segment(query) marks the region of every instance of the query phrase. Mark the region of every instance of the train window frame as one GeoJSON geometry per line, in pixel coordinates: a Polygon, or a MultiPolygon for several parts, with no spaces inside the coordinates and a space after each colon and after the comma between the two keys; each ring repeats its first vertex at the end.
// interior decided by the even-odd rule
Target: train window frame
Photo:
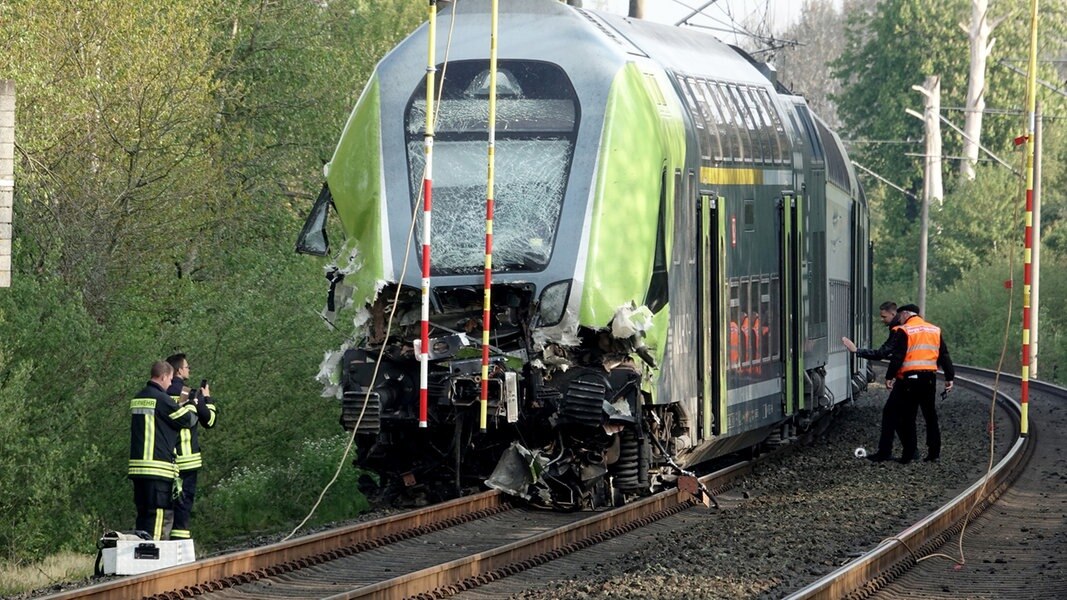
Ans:
{"type": "Polygon", "coordinates": [[[725,159],[726,155],[723,147],[722,138],[725,135],[729,135],[725,131],[725,123],[715,103],[707,91],[708,81],[702,79],[698,81],[697,91],[698,96],[703,102],[709,117],[709,132],[714,126],[715,134],[715,146],[712,150],[717,150],[716,157],[716,161],[720,163],[725,159]]]}
{"type": "Polygon", "coordinates": [[[734,161],[733,125],[731,121],[723,110],[711,88],[715,83],[707,80],[701,80],[701,92],[715,121],[719,136],[719,162],[734,161]]]}
{"type": "Polygon", "coordinates": [[[730,126],[734,142],[729,160],[736,163],[741,163],[745,162],[745,145],[741,135],[742,124],[734,106],[730,100],[725,88],[726,84],[719,82],[711,82],[710,89],[717,99],[717,103],[726,121],[730,126]]]}
{"type": "Polygon", "coordinates": [[[760,88],[757,93],[757,99],[763,104],[767,114],[770,118],[777,150],[775,154],[775,164],[785,164],[789,162],[789,155],[787,149],[791,146],[786,139],[784,144],[782,139],[786,137],[785,127],[780,117],[779,112],[766,89],[760,88]]]}
{"type": "MultiPolygon", "coordinates": [[[[770,289],[772,277],[765,274],[761,276],[759,283],[759,299],[761,320],[760,325],[761,329],[766,329],[768,338],[760,346],[760,362],[770,362],[772,358],[771,353],[770,332],[774,330],[772,326],[773,318],[770,289]],[[763,322],[764,318],[768,322],[763,322]]],[[[764,332],[760,331],[759,334],[762,338],[764,332]]]]}
{"type": "Polygon", "coordinates": [[[723,156],[721,147],[720,134],[721,127],[718,116],[714,111],[714,105],[709,100],[704,92],[705,80],[690,78],[692,83],[694,100],[705,123],[706,127],[703,134],[710,151],[706,155],[702,150],[702,158],[709,161],[712,157],[717,161],[721,162],[723,156]],[[714,138],[715,146],[710,143],[714,138]]]}
{"type": "Polygon", "coordinates": [[[703,115],[691,88],[691,82],[694,82],[693,78],[686,76],[678,76],[679,86],[683,92],[683,98],[689,106],[689,111],[696,127],[702,130],[706,128],[703,115]]]}
{"type": "Polygon", "coordinates": [[[802,129],[807,137],[812,155],[813,162],[818,163],[825,163],[825,154],[821,142],[815,129],[810,111],[806,105],[797,103],[793,105],[802,129]]]}
{"type": "Polygon", "coordinates": [[[727,283],[728,289],[728,312],[729,318],[728,322],[729,326],[737,327],[738,334],[736,344],[732,338],[732,332],[727,331],[727,370],[736,373],[740,368],[741,359],[740,336],[740,326],[741,322],[740,317],[741,310],[740,303],[740,278],[730,278],[727,283]],[[731,351],[736,349],[737,360],[732,360],[731,351]]]}
{"type": "Polygon", "coordinates": [[[720,145],[717,132],[712,133],[712,125],[707,122],[708,112],[698,99],[695,91],[697,82],[695,78],[683,75],[677,76],[678,84],[683,92],[683,100],[697,128],[696,132],[699,142],[698,147],[702,162],[709,163],[714,159],[721,160],[721,156],[713,156],[714,147],[711,147],[710,140],[714,139],[717,146],[720,145]]]}
{"type": "Polygon", "coordinates": [[[744,108],[744,103],[741,97],[739,86],[735,84],[727,84],[725,88],[732,103],[734,108],[739,130],[739,136],[743,135],[742,140],[743,147],[747,149],[743,162],[749,163],[753,164],[757,162],[755,154],[756,147],[752,137],[752,132],[754,125],[748,113],[744,108]],[[744,143],[747,139],[747,145],[744,143]]]}
{"type": "Polygon", "coordinates": [[[773,164],[773,151],[770,139],[770,122],[764,111],[764,107],[755,100],[756,88],[750,87],[746,87],[742,89],[742,95],[752,114],[756,122],[757,130],[756,130],[759,140],[761,159],[762,164],[767,165],[773,164]]]}
{"type": "Polygon", "coordinates": [[[666,245],[667,193],[668,171],[664,168],[661,174],[661,178],[655,247],[652,270],[643,303],[654,315],[665,307],[669,300],[669,272],[666,245]]]}
{"type": "MultiPolygon", "coordinates": [[[[556,121],[537,114],[526,127],[497,127],[496,154],[498,161],[513,147],[516,157],[535,152],[561,163],[554,179],[516,177],[512,183],[521,191],[522,186],[543,185],[551,194],[551,206],[541,208],[542,213],[523,221],[533,234],[529,235],[520,227],[509,248],[504,241],[511,226],[499,208],[495,214],[494,272],[541,272],[548,268],[560,238],[561,225],[582,119],[582,107],[574,84],[564,69],[551,61],[505,59],[498,62],[498,70],[507,70],[523,87],[520,94],[498,99],[498,118],[507,102],[514,100],[526,103],[516,105],[521,117],[523,106],[537,101],[552,102],[557,109],[556,121]],[[547,145],[539,151],[536,145],[547,145]]],[[[462,126],[452,129],[444,126],[445,120],[439,115],[434,140],[435,175],[445,172],[446,155],[462,164],[476,160],[468,146],[475,141],[483,145],[488,129],[487,113],[466,115],[460,111],[456,120],[462,126]]],[[[417,121],[425,119],[425,76],[404,106],[403,124],[409,197],[414,211],[421,196],[421,167],[425,156],[417,150],[424,145],[423,132],[417,121]]],[[[468,252],[469,240],[478,238],[465,234],[474,225],[465,219],[457,223],[451,240],[435,230],[435,250],[432,256],[431,273],[435,275],[466,275],[484,271],[484,261],[468,252]],[[453,253],[441,252],[449,243],[453,244],[453,253]]],[[[449,62],[449,78],[442,83],[443,89],[437,106],[443,114],[450,102],[468,101],[478,96],[469,94],[469,84],[477,80],[488,66],[485,60],[465,60],[449,62]]],[[[498,208],[506,205],[509,183],[499,179],[495,192],[498,208]]],[[[456,184],[452,199],[459,206],[469,204],[467,186],[456,184]]],[[[447,197],[439,184],[441,177],[435,177],[435,206],[447,197]]],[[[423,220],[416,219],[416,236],[422,237],[423,220]]],[[[473,215],[479,212],[456,210],[456,214],[473,215]]],[[[522,215],[516,215],[512,223],[519,223],[522,215]]],[[[498,163],[497,174],[505,173],[498,163]]],[[[421,256],[422,246],[414,249],[421,256]]],[[[457,111],[464,105],[456,103],[457,111]]]]}
{"type": "Polygon", "coordinates": [[[755,203],[755,198],[745,198],[743,202],[742,218],[743,232],[756,232],[755,203]]]}

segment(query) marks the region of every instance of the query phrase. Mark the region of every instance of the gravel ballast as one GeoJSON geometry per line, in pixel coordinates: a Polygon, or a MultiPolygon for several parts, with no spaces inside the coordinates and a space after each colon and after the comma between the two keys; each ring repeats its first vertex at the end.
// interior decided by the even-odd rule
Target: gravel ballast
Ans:
{"type": "MultiPolygon", "coordinates": [[[[720,510],[695,509],[604,544],[460,596],[465,598],[510,596],[526,600],[604,598],[780,598],[812,582],[935,510],[983,476],[990,463],[990,398],[959,389],[938,403],[943,442],[941,463],[875,463],[853,456],[857,446],[874,453],[886,390],[877,384],[854,403],[841,407],[823,437],[796,452],[758,466],[756,472],[719,497],[720,510]]],[[[1003,457],[1012,442],[1010,424],[998,411],[995,458],[1003,457]]],[[[925,428],[921,413],[918,417],[919,449],[925,454],[925,428]]],[[[898,440],[893,448],[898,458],[901,450],[898,440]]]]}

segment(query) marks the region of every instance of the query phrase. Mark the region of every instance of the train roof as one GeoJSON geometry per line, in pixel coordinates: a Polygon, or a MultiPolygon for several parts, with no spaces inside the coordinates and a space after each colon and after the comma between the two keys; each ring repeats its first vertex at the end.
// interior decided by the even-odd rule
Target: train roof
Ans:
{"type": "MultiPolygon", "coordinates": [[[[612,63],[611,72],[634,58],[647,58],[666,70],[724,81],[739,82],[773,87],[773,83],[742,54],[708,33],[590,10],[571,7],[556,0],[499,0],[500,34],[497,41],[500,58],[517,57],[545,60],[560,64],[570,73],[582,73],[583,67],[603,68],[612,63]]],[[[438,15],[438,43],[451,37],[452,60],[487,56],[491,5],[490,0],[465,0],[454,5],[445,2],[438,15]],[[453,10],[456,16],[455,29],[450,32],[453,10]]],[[[415,53],[424,63],[425,49],[415,53]]]]}
{"type": "Polygon", "coordinates": [[[584,11],[592,17],[604,22],[625,38],[627,42],[664,68],[673,72],[706,77],[718,80],[770,85],[771,81],[753,65],[745,55],[711,35],[698,31],[637,19],[592,11],[584,11]]]}

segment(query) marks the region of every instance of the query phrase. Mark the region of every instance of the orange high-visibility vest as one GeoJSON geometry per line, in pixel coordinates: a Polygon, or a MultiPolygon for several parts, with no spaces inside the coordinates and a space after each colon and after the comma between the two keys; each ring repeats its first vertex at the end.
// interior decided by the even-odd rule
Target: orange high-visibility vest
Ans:
{"type": "Polygon", "coordinates": [[[749,318],[746,314],[742,319],[740,326],[741,344],[741,364],[746,365],[750,363],[752,359],[751,336],[751,330],[749,318]]]}
{"type": "Polygon", "coordinates": [[[920,316],[913,316],[905,324],[899,325],[894,329],[901,329],[907,334],[908,344],[906,353],[901,367],[897,374],[897,378],[901,378],[908,372],[932,372],[937,370],[937,363],[941,339],[941,330],[936,326],[925,321],[920,316]]]}
{"type": "Polygon", "coordinates": [[[740,363],[739,353],[740,339],[738,324],[732,320],[729,324],[729,352],[730,368],[735,369],[739,367],[740,363]]]}

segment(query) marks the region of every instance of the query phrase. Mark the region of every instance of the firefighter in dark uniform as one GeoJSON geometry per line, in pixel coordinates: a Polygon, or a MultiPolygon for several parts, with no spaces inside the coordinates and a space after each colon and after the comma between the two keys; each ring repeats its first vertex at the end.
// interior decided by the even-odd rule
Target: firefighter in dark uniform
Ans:
{"type": "MultiPolygon", "coordinates": [[[[877,452],[868,456],[868,459],[874,462],[883,462],[891,459],[894,435],[898,433],[903,409],[901,396],[899,392],[891,389],[883,409],[878,448],[877,452]]],[[[880,305],[880,316],[882,321],[891,330],[887,339],[878,349],[858,348],[848,337],[842,337],[842,342],[849,351],[856,353],[858,357],[873,360],[881,360],[890,358],[892,348],[898,342],[897,338],[904,338],[904,333],[896,328],[898,324],[897,304],[887,300],[880,305]]]]}
{"type": "Polygon", "coordinates": [[[192,509],[196,492],[198,472],[202,465],[202,460],[199,442],[199,427],[210,428],[215,425],[217,418],[217,408],[210,394],[210,387],[206,385],[199,389],[188,389],[185,385],[190,369],[186,354],[180,353],[168,357],[167,361],[176,371],[167,393],[177,401],[194,408],[198,418],[198,424],[179,433],[179,440],[176,447],[177,463],[182,483],[182,492],[174,506],[174,526],[171,532],[171,539],[191,539],[190,525],[192,509]]]}
{"type": "Polygon", "coordinates": [[[134,487],[134,500],[137,510],[136,529],[150,533],[154,539],[161,540],[167,537],[168,520],[171,516],[172,500],[178,474],[175,452],[179,431],[187,430],[198,422],[193,406],[179,406],[166,392],[172,381],[173,369],[166,361],[158,361],[151,366],[150,380],[131,402],[131,438],[128,473],[134,487]]]}
{"type": "Polygon", "coordinates": [[[898,430],[903,448],[902,462],[907,464],[916,454],[917,444],[915,427],[917,410],[921,408],[926,423],[928,452],[924,460],[928,462],[939,462],[941,447],[941,437],[935,404],[937,368],[941,368],[944,373],[946,394],[953,389],[954,367],[946,344],[938,327],[921,318],[917,305],[907,305],[899,309],[898,325],[893,329],[901,331],[904,335],[895,339],[886,376],[888,386],[895,391],[901,387],[902,407],[900,426],[898,430]]]}

